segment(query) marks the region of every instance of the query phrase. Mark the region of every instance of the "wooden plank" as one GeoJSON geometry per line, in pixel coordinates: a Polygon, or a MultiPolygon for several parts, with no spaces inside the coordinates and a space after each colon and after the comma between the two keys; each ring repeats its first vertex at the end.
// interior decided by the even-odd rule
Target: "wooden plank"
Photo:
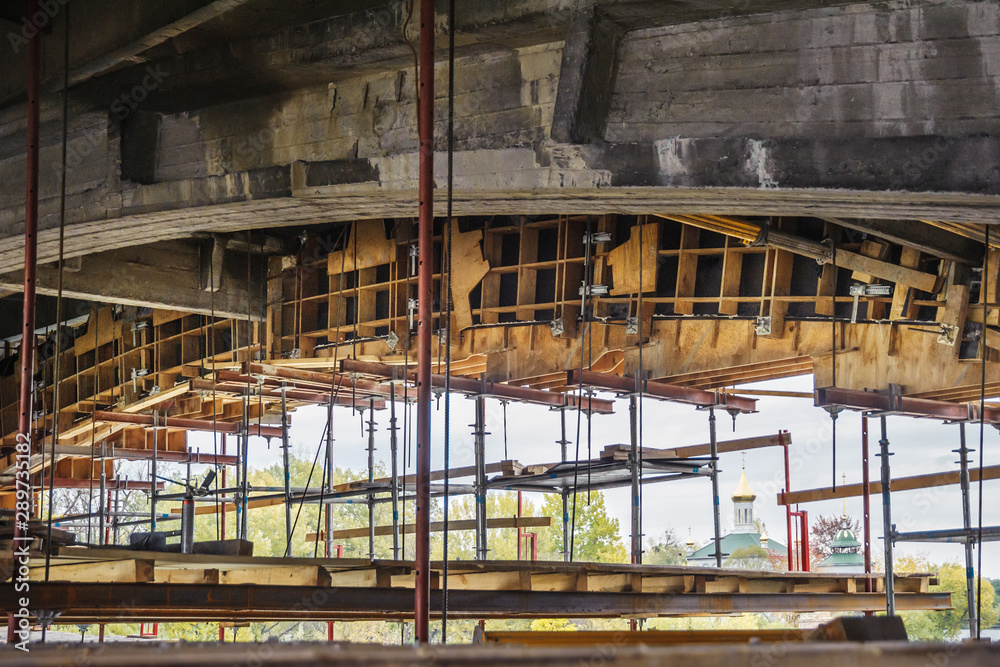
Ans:
{"type": "Polygon", "coordinates": [[[658,222],[631,226],[629,239],[609,252],[606,259],[607,263],[612,269],[613,285],[609,293],[614,296],[624,296],[636,294],[640,291],[640,281],[642,292],[655,292],[657,284],[658,266],[659,231],[660,226],[658,222]],[[642,270],[640,275],[640,261],[642,270]]]}
{"type": "Polygon", "coordinates": [[[214,568],[206,569],[177,569],[159,568],[155,570],[155,582],[160,583],[193,584],[220,584],[220,579],[219,570],[214,568]]]}
{"type": "MultiPolygon", "coordinates": [[[[863,256],[880,260],[885,260],[888,254],[889,246],[888,244],[871,239],[867,239],[862,242],[859,252],[863,256]]],[[[865,283],[871,283],[874,279],[871,275],[855,270],[852,274],[852,280],[865,283]]]]}
{"type": "Polygon", "coordinates": [[[582,586],[586,586],[586,573],[532,573],[530,579],[531,591],[559,591],[561,592],[582,590],[579,587],[581,576],[583,579],[582,586]]]}
{"type": "MultiPolygon", "coordinates": [[[[54,566],[50,568],[50,581],[112,583],[146,583],[154,580],[154,561],[143,559],[131,559],[127,560],[115,560],[54,566]]],[[[29,579],[35,581],[44,580],[45,574],[44,567],[30,569],[29,579]]]]}
{"type": "Polygon", "coordinates": [[[332,276],[340,273],[375,267],[397,261],[395,239],[386,238],[383,221],[379,219],[356,221],[352,226],[351,233],[344,250],[329,253],[327,260],[327,273],[332,276]]]}
{"type": "MultiPolygon", "coordinates": [[[[918,309],[913,305],[914,291],[905,285],[896,285],[890,309],[890,320],[911,319],[915,316],[918,309]]],[[[904,245],[901,252],[900,265],[908,268],[915,269],[919,267],[921,259],[921,251],[904,245]]]]}
{"type": "MultiPolygon", "coordinates": [[[[488,519],[487,528],[492,529],[526,527],[546,527],[552,524],[552,517],[502,517],[488,519]]],[[[331,540],[337,540],[359,538],[368,536],[370,530],[366,527],[336,530],[331,533],[331,540]]],[[[449,531],[459,531],[472,530],[476,529],[475,520],[450,520],[449,525],[449,531]]],[[[393,534],[393,526],[389,525],[375,526],[375,536],[385,536],[393,534]]],[[[415,524],[406,524],[399,527],[402,534],[414,534],[416,529],[415,524]]],[[[431,532],[441,532],[445,529],[443,522],[431,522],[431,532]]],[[[315,541],[317,533],[311,532],[306,534],[306,541],[315,541]]]]}
{"type": "MultiPolygon", "coordinates": [[[[792,437],[790,432],[783,432],[779,435],[760,436],[723,441],[718,443],[718,452],[723,453],[776,446],[792,444],[792,437]]],[[[686,458],[710,455],[710,443],[697,445],[676,447],[671,449],[656,449],[644,447],[642,451],[644,458],[686,458]]],[[[628,445],[617,444],[605,447],[601,454],[602,458],[609,458],[621,459],[623,454],[626,459],[630,449],[628,445]]]]}
{"type": "Polygon", "coordinates": [[[221,570],[219,574],[219,584],[243,584],[285,586],[330,586],[331,576],[325,568],[315,565],[303,565],[301,566],[279,566],[240,568],[221,570]]]}
{"type": "MultiPolygon", "coordinates": [[[[490,264],[484,257],[481,241],[483,237],[483,230],[477,230],[461,233],[457,221],[452,227],[453,274],[450,278],[453,303],[452,328],[457,333],[473,324],[469,294],[489,272],[490,264]]],[[[534,301],[534,292],[530,297],[534,301]]]]}
{"type": "Polygon", "coordinates": [[[678,261],[674,309],[674,314],[693,314],[693,302],[682,298],[694,296],[699,255],[684,250],[695,249],[699,247],[700,232],[698,228],[688,225],[683,225],[681,233],[680,253],[678,261]]]}
{"type": "Polygon", "coordinates": [[[587,586],[586,590],[592,592],[623,592],[632,590],[632,576],[629,574],[594,574],[592,573],[587,575],[587,586]]]}
{"type": "Polygon", "coordinates": [[[731,237],[726,236],[722,276],[720,287],[720,297],[718,311],[720,315],[737,315],[739,302],[729,298],[740,296],[739,295],[742,272],[743,252],[735,252],[730,248],[731,237]]]}
{"type": "Polygon", "coordinates": [[[789,296],[791,290],[792,272],[794,260],[794,254],[787,251],[778,249],[774,251],[771,285],[771,293],[768,312],[771,319],[771,333],[766,337],[775,338],[780,338],[784,336],[785,318],[788,308],[788,302],[782,298],[789,296]]]}
{"type": "MultiPolygon", "coordinates": [[[[861,496],[863,492],[861,484],[839,485],[835,491],[828,487],[817,489],[794,491],[787,494],[778,493],[778,504],[782,505],[861,496]]],[[[891,491],[896,492],[957,484],[961,481],[959,471],[944,472],[893,479],[891,483],[891,491]]],[[[983,480],[1000,479],[1000,465],[983,467],[983,480]]],[[[870,485],[871,495],[881,493],[882,487],[880,481],[872,481],[870,485]]],[[[969,470],[970,480],[974,482],[979,481],[979,468],[969,470]]]]}
{"type": "MultiPolygon", "coordinates": [[[[944,309],[939,309],[940,314],[939,323],[944,327],[949,327],[954,332],[955,340],[952,346],[952,354],[954,358],[958,357],[962,341],[962,337],[969,306],[969,296],[970,290],[969,286],[961,284],[950,284],[946,292],[944,309]]],[[[938,337],[940,343],[943,337],[938,337]]]]}
{"type": "Polygon", "coordinates": [[[448,585],[450,589],[477,590],[531,590],[531,574],[523,569],[519,571],[509,571],[474,573],[448,574],[448,585]]]}
{"type": "Polygon", "coordinates": [[[912,287],[925,292],[936,293],[938,280],[937,276],[872,258],[848,251],[838,249],[837,256],[837,263],[840,267],[862,272],[887,281],[912,287]]]}

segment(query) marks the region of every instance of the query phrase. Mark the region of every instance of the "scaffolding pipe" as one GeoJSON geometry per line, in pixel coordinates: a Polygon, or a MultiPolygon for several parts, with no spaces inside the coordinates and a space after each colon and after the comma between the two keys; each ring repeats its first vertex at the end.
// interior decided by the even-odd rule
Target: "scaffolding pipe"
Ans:
{"type": "Polygon", "coordinates": [[[976,638],[978,634],[978,620],[977,613],[974,558],[974,541],[971,537],[972,526],[970,488],[969,461],[969,455],[971,451],[967,447],[965,424],[960,422],[960,449],[956,450],[960,455],[960,479],[962,495],[963,515],[963,526],[966,537],[964,546],[965,556],[967,597],[970,639],[976,638]]]}
{"type": "Polygon", "coordinates": [[[633,395],[629,400],[630,436],[630,453],[629,457],[631,492],[631,564],[641,564],[641,544],[640,493],[639,474],[640,468],[638,442],[637,413],[637,397],[633,395]]]}
{"type": "Polygon", "coordinates": [[[152,453],[150,469],[150,532],[156,531],[156,521],[157,517],[156,506],[156,498],[157,492],[156,485],[156,481],[158,477],[157,464],[158,435],[159,431],[157,426],[159,414],[157,410],[153,410],[153,436],[152,453]]]}
{"type": "Polygon", "coordinates": [[[248,475],[249,409],[249,397],[243,397],[242,402],[242,428],[240,432],[241,440],[240,444],[241,450],[241,480],[240,499],[237,506],[239,513],[240,528],[238,532],[240,538],[246,540],[248,535],[248,494],[249,490],[248,475]]]}
{"type": "MultiPolygon", "coordinates": [[[[871,531],[870,496],[871,491],[870,484],[869,450],[868,435],[868,416],[863,414],[861,419],[862,429],[862,475],[863,497],[863,545],[865,573],[870,574],[872,570],[871,531]]],[[[873,581],[869,578],[865,578],[865,592],[873,592],[873,581]]],[[[873,615],[873,612],[866,612],[866,615],[873,615]]]]}
{"type": "Polygon", "coordinates": [[[716,418],[714,412],[714,407],[709,407],[710,440],[710,456],[713,465],[711,477],[712,483],[715,557],[718,568],[722,568],[721,526],[719,484],[718,477],[719,467],[716,425],[716,418]]]}
{"type": "Polygon", "coordinates": [[[418,286],[417,397],[416,508],[416,546],[414,566],[415,585],[414,598],[414,638],[417,643],[426,644],[429,640],[430,568],[430,508],[431,384],[433,257],[433,232],[434,76],[434,46],[435,12],[432,0],[421,0],[420,23],[419,120],[419,161],[418,286]]]}
{"type": "MultiPolygon", "coordinates": [[[[21,345],[21,372],[19,392],[19,415],[16,447],[17,479],[27,484],[25,488],[17,488],[16,501],[30,504],[31,497],[29,459],[31,453],[32,405],[35,347],[34,343],[37,248],[39,153],[39,125],[41,46],[41,29],[34,25],[34,31],[29,40],[28,51],[27,91],[28,95],[27,116],[26,198],[25,207],[23,321],[21,345]]],[[[30,513],[17,511],[11,548],[14,564],[23,563],[18,550],[29,537],[26,529],[30,513]]],[[[18,619],[11,612],[8,616],[7,642],[14,644],[18,635],[18,619]]],[[[33,17],[39,12],[38,0],[29,0],[27,17],[33,17]]]]}
{"type": "Polygon", "coordinates": [[[106,501],[107,495],[106,456],[107,456],[106,445],[106,441],[101,441],[101,453],[99,487],[99,506],[100,526],[98,532],[100,544],[106,546],[107,543],[105,531],[106,523],[106,515],[108,508],[106,501]]]}
{"type": "MultiPolygon", "coordinates": [[[[564,485],[560,491],[562,503],[562,550],[565,563],[570,561],[570,536],[569,532],[570,524],[568,496],[568,490],[564,485]]],[[[561,434],[561,438],[559,442],[561,449],[561,462],[566,464],[568,453],[567,447],[569,443],[566,437],[566,408],[560,408],[561,434]]]]}
{"type": "Polygon", "coordinates": [[[475,403],[474,444],[475,468],[476,474],[475,478],[476,560],[487,560],[487,519],[486,496],[485,445],[485,398],[477,395],[475,403]]]}
{"type": "Polygon", "coordinates": [[[397,561],[400,557],[399,508],[398,446],[395,405],[395,386],[393,383],[390,387],[390,448],[391,470],[391,493],[393,537],[393,559],[397,561]]]}
{"type": "Polygon", "coordinates": [[[287,410],[287,400],[285,394],[285,387],[282,387],[281,396],[281,418],[282,456],[284,473],[285,521],[285,547],[284,556],[288,558],[291,554],[292,522],[291,510],[292,498],[290,487],[290,479],[289,440],[287,410]]]}
{"type": "Polygon", "coordinates": [[[889,454],[889,443],[886,433],[886,416],[880,416],[881,431],[880,448],[883,513],[883,528],[885,556],[885,590],[887,615],[895,615],[894,583],[893,576],[893,544],[892,535],[894,531],[891,518],[890,473],[889,454]]]}

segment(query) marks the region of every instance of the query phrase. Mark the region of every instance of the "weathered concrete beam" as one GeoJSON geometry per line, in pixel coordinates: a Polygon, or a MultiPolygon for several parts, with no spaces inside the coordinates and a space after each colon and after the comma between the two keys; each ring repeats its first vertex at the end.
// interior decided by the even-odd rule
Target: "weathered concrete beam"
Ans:
{"type": "MultiPolygon", "coordinates": [[[[172,309],[209,315],[214,311],[220,317],[260,319],[262,311],[261,283],[262,265],[258,257],[250,257],[251,284],[247,286],[247,257],[245,253],[226,252],[218,264],[217,289],[213,295],[201,281],[203,254],[212,255],[212,248],[196,241],[169,241],[160,243],[117,249],[80,258],[78,267],[64,267],[64,295],[70,298],[143,307],[172,309]]],[[[57,294],[58,272],[56,264],[38,266],[38,290],[40,294],[53,295],[57,294]]],[[[18,290],[22,282],[22,271],[0,275],[0,289],[18,290]]]]}

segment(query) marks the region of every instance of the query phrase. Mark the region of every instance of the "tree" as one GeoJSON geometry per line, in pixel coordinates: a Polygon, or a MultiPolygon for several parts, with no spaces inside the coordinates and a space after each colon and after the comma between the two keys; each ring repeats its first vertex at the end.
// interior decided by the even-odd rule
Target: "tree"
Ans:
{"type": "Polygon", "coordinates": [[[686,546],[675,533],[673,528],[667,528],[659,541],[649,537],[643,556],[643,563],[661,565],[686,565],[686,546]]]}
{"type": "MultiPolygon", "coordinates": [[[[939,584],[931,588],[931,592],[951,592],[953,609],[946,611],[930,611],[906,612],[902,614],[910,640],[937,641],[956,639],[968,626],[968,610],[965,571],[964,567],[956,563],[947,563],[937,566],[927,562],[926,558],[919,556],[903,559],[897,563],[897,572],[918,571],[938,573],[939,584]]],[[[981,627],[988,628],[997,622],[999,612],[996,603],[997,597],[990,583],[983,581],[981,608],[982,614],[981,627]]]]}
{"type": "MultiPolygon", "coordinates": [[[[855,518],[833,515],[819,516],[809,528],[810,551],[813,562],[818,562],[833,553],[830,544],[840,530],[845,529],[851,530],[856,536],[860,530],[860,523],[855,518]]],[[[853,548],[849,551],[857,552],[860,548],[853,548]]]]}
{"type": "Polygon", "coordinates": [[[761,547],[756,545],[744,546],[734,550],[724,562],[724,567],[749,570],[770,570],[772,567],[769,552],[761,547]]]}
{"type": "MultiPolygon", "coordinates": [[[[603,493],[592,492],[588,503],[586,494],[578,494],[575,527],[576,534],[573,542],[574,560],[584,562],[624,563],[629,561],[628,553],[621,538],[618,520],[608,516],[603,493]]],[[[539,530],[539,558],[546,560],[563,560],[562,517],[562,497],[555,494],[546,494],[541,509],[541,515],[553,517],[552,526],[539,530]]],[[[569,512],[572,524],[573,498],[569,497],[569,512]]]]}

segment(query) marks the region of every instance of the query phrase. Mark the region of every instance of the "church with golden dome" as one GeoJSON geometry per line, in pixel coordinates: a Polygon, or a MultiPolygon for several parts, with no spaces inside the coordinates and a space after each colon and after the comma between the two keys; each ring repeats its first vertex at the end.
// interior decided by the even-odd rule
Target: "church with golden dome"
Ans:
{"type": "MultiPolygon", "coordinates": [[[[756,495],[749,483],[744,467],[738,484],[731,495],[734,511],[734,528],[722,538],[721,543],[724,564],[731,555],[738,552],[746,554],[747,547],[760,547],[770,554],[784,557],[788,554],[786,546],[768,537],[766,529],[759,533],[755,525],[754,506],[756,495]]],[[[689,538],[686,558],[689,565],[714,567],[716,565],[714,540],[710,540],[706,545],[696,549],[693,540],[689,538]]]]}

